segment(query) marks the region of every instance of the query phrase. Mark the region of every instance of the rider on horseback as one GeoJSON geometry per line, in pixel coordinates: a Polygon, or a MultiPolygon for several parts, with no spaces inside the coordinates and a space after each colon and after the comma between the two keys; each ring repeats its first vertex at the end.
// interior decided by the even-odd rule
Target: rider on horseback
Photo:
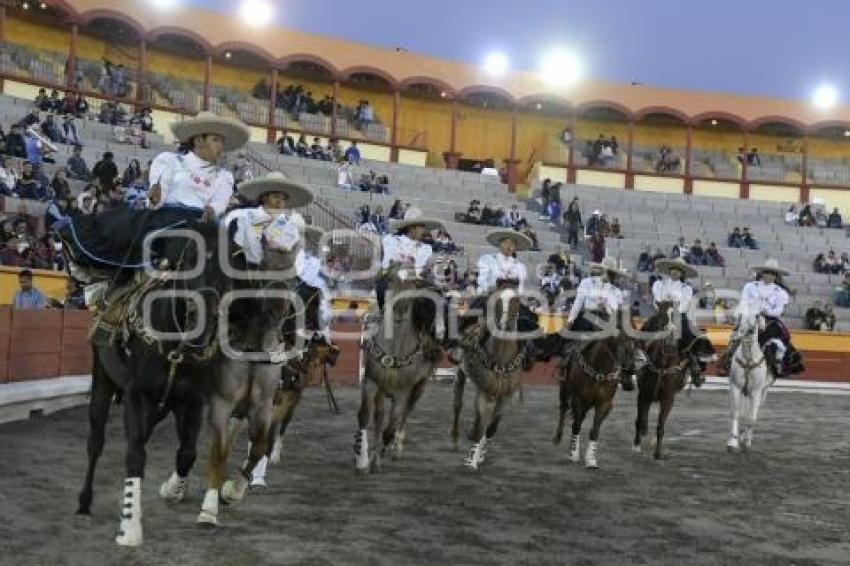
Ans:
{"type": "Polygon", "coordinates": [[[672,303],[680,316],[680,330],[681,334],[678,342],[680,353],[688,358],[692,381],[696,386],[700,386],[704,381],[704,371],[707,363],[717,360],[709,342],[703,347],[704,351],[697,354],[694,350],[694,344],[699,340],[707,341],[704,336],[697,336],[693,331],[693,323],[688,316],[693,294],[693,290],[687,280],[698,276],[697,270],[679,258],[666,260],[662,259],[656,261],[656,269],[663,277],[655,281],[652,287],[652,294],[656,306],[666,302],[672,303]]]}
{"type": "MultiPolygon", "coordinates": [[[[391,227],[394,233],[384,236],[382,242],[383,255],[381,265],[381,272],[377,278],[375,287],[377,301],[380,312],[384,312],[385,298],[392,273],[403,274],[403,277],[420,277],[428,275],[431,269],[433,250],[431,246],[423,241],[427,234],[444,226],[440,220],[424,217],[420,209],[411,207],[406,212],[403,220],[393,221],[391,227]]],[[[431,327],[423,335],[432,342],[427,345],[428,355],[435,358],[442,355],[442,349],[435,335],[435,328],[431,327]]],[[[421,306],[429,311],[436,306],[431,302],[424,298],[421,306]]]]}
{"type": "Polygon", "coordinates": [[[307,313],[315,313],[314,317],[306,322],[306,337],[318,341],[322,341],[331,347],[330,359],[334,360],[333,365],[339,350],[331,341],[330,323],[332,319],[332,311],[328,296],[328,290],[325,276],[322,272],[322,265],[320,244],[325,234],[324,230],[316,226],[308,225],[304,227],[304,247],[299,253],[295,261],[295,267],[299,280],[298,292],[306,306],[309,301],[318,299],[319,305],[317,309],[306,308],[307,313]]]}
{"type": "MultiPolygon", "coordinates": [[[[790,341],[790,332],[780,318],[789,300],[789,295],[781,280],[782,276],[790,274],[787,270],[782,269],[776,259],[768,259],[764,265],[752,267],[757,275],[757,279],[746,284],[743,288],[737,313],[750,312],[761,314],[765,319],[765,329],[759,335],[759,342],[765,352],[771,369],[775,377],[801,373],[805,369],[802,363],[802,357],[790,341]]],[[[728,373],[731,363],[731,358],[739,343],[737,327],[719,365],[722,373],[728,373]]]]}
{"type": "MultiPolygon", "coordinates": [[[[518,293],[522,294],[527,277],[527,268],[516,256],[516,251],[526,251],[532,248],[532,241],[522,233],[512,230],[496,229],[487,233],[486,238],[488,243],[499,248],[498,252],[481,256],[478,261],[477,296],[468,304],[473,316],[465,316],[460,326],[460,334],[465,335],[467,330],[478,318],[479,313],[485,313],[490,292],[503,285],[511,285],[516,287],[518,293]]],[[[520,301],[517,329],[518,333],[533,333],[539,331],[538,316],[520,301]]],[[[535,360],[536,350],[533,340],[527,340],[525,345],[526,351],[524,366],[526,370],[530,369],[535,360]]],[[[459,358],[458,352],[453,356],[459,358]]]]}
{"type": "MultiPolygon", "coordinates": [[[[589,263],[591,275],[581,281],[576,291],[576,295],[566,324],[570,332],[597,332],[603,329],[584,315],[589,314],[605,321],[609,320],[612,315],[616,317],[620,309],[627,305],[625,293],[615,285],[620,279],[628,274],[626,270],[619,268],[616,259],[612,257],[605,257],[601,263],[589,263]]],[[[623,389],[629,391],[634,389],[634,385],[629,374],[621,371],[620,378],[623,389]]],[[[646,356],[639,347],[635,347],[635,364],[640,365],[646,362],[646,356]]],[[[571,346],[579,341],[573,340],[571,346]]]]}

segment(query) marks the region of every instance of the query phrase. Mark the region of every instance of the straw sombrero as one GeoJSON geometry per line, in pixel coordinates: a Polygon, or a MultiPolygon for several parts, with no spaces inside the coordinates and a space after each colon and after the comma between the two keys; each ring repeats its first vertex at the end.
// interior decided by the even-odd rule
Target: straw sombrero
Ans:
{"type": "Polygon", "coordinates": [[[404,220],[395,220],[391,222],[391,228],[393,232],[398,232],[412,226],[422,226],[427,230],[433,230],[443,228],[443,223],[438,219],[425,217],[420,208],[411,207],[405,213],[404,220]]]}
{"type": "Polygon", "coordinates": [[[488,243],[494,246],[498,247],[503,239],[512,239],[516,245],[517,251],[525,251],[531,249],[533,246],[533,242],[529,237],[522,233],[514,230],[502,229],[496,229],[488,232],[485,237],[488,243]]]}
{"type": "Polygon", "coordinates": [[[228,152],[241,148],[247,143],[250,137],[250,131],[243,123],[235,119],[216,115],[210,112],[200,112],[197,116],[178,122],[171,123],[171,129],[175,137],[182,143],[186,143],[195,136],[207,134],[216,134],[222,136],[224,143],[224,150],[228,152]]]}
{"type": "Polygon", "coordinates": [[[239,194],[245,199],[251,202],[258,202],[263,194],[274,192],[284,193],[285,197],[285,207],[289,209],[299,208],[310,204],[313,200],[313,192],[308,186],[292,181],[283,172],[272,172],[264,177],[241,183],[238,187],[239,194]]]}
{"type": "Polygon", "coordinates": [[[693,278],[698,276],[697,270],[687,263],[681,258],[674,258],[672,259],[660,259],[655,262],[656,270],[661,274],[669,276],[672,269],[677,269],[681,271],[685,278],[693,278]]]}
{"type": "Polygon", "coordinates": [[[790,274],[790,272],[780,267],[778,260],[771,258],[765,261],[763,265],[759,265],[751,267],[752,271],[758,274],[766,272],[773,272],[783,276],[786,276],[790,274]]]}
{"type": "Polygon", "coordinates": [[[595,269],[613,272],[623,276],[628,275],[628,271],[620,267],[616,258],[607,255],[600,263],[593,262],[589,262],[587,266],[591,269],[595,269]]]}

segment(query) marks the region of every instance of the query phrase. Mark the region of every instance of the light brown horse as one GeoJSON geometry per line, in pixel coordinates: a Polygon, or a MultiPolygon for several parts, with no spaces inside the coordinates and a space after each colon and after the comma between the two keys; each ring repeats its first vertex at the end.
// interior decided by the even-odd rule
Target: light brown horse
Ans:
{"type": "Polygon", "coordinates": [[[654,458],[658,460],[663,458],[662,442],[666,422],[674,403],[677,393],[683,389],[687,382],[687,366],[689,361],[686,355],[681,354],[676,336],[674,318],[679,315],[671,302],[663,302],[658,305],[658,311],[643,327],[643,331],[660,333],[658,337],[650,341],[647,347],[647,363],[639,373],[638,382],[637,414],[633,451],[639,455],[642,451],[641,444],[642,438],[647,435],[650,406],[654,403],[659,403],[658,422],[656,432],[656,444],[654,458]]]}
{"type": "MultiPolygon", "coordinates": [[[[613,407],[613,401],[619,385],[621,373],[634,365],[635,342],[619,327],[606,337],[584,341],[574,345],[562,359],[555,372],[559,380],[559,414],[557,428],[553,441],[556,445],[562,440],[566,414],[569,409],[573,415],[572,432],[569,448],[569,460],[575,463],[580,462],[580,435],[582,424],[590,409],[594,408],[594,416],[585,457],[586,468],[598,468],[597,453],[601,426],[613,407]]],[[[623,320],[626,316],[619,316],[618,321],[623,320]]]]}
{"type": "Polygon", "coordinates": [[[340,414],[327,373],[327,366],[336,364],[339,350],[323,340],[315,339],[309,343],[307,351],[301,359],[293,360],[284,365],[280,383],[274,399],[273,414],[270,435],[271,441],[267,453],[254,469],[252,474],[251,487],[266,487],[266,469],[268,463],[280,464],[283,437],[301,399],[304,388],[314,384],[318,376],[327,398],[329,406],[334,413],[340,414]]]}
{"type": "MultiPolygon", "coordinates": [[[[220,342],[229,341],[240,353],[223,352],[213,366],[209,396],[209,422],[212,435],[207,477],[207,489],[197,521],[200,525],[218,525],[219,501],[232,502],[241,500],[246,493],[251,472],[267,451],[272,418],[274,395],[278,385],[284,360],[267,354],[279,351],[284,347],[281,330],[287,316],[292,316],[294,297],[279,296],[276,292],[286,292],[294,287],[294,274],[292,280],[284,281],[267,279],[262,272],[292,270],[298,249],[287,252],[264,249],[264,258],[254,277],[243,284],[249,294],[226,312],[221,312],[218,319],[230,321],[228,325],[220,330],[220,342]],[[251,446],[248,458],[234,479],[225,481],[228,461],[236,435],[234,430],[229,430],[229,418],[235,414],[247,417],[251,446]],[[242,353],[263,355],[262,361],[256,361],[242,353]]],[[[286,347],[287,358],[295,349],[286,347]]]]}
{"type": "Polygon", "coordinates": [[[525,363],[526,350],[523,341],[516,336],[520,312],[520,297],[514,286],[501,286],[494,290],[488,299],[488,311],[491,304],[492,319],[496,332],[491,332],[479,323],[468,329],[461,343],[463,358],[457,369],[454,392],[452,436],[453,442],[457,447],[464,389],[467,378],[471,379],[476,386],[475,419],[468,436],[472,444],[465,465],[475,472],[485,460],[487,442],[496,434],[506,402],[521,388],[519,374],[525,363]]]}
{"type": "Polygon", "coordinates": [[[442,352],[430,334],[436,313],[442,313],[442,297],[427,288],[425,281],[419,277],[403,276],[396,270],[388,274],[388,298],[385,311],[369,322],[368,333],[372,335],[364,342],[365,376],[361,385],[361,403],[358,415],[358,429],[355,435],[355,468],[358,473],[380,470],[380,456],[389,453],[394,459],[402,456],[404,448],[407,419],[424,391],[427,381],[433,374],[442,352]],[[382,446],[381,450],[369,450],[368,427],[374,417],[374,447],[382,446]],[[391,401],[390,419],[382,433],[385,398],[391,401]]]}

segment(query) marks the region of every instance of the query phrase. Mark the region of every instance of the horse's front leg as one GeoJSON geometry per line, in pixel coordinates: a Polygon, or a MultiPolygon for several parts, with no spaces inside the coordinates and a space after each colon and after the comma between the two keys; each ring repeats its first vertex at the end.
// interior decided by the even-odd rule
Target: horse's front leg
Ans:
{"type": "Polygon", "coordinates": [[[460,425],[460,416],[463,404],[463,397],[466,380],[465,374],[460,366],[457,367],[453,391],[453,418],[451,432],[450,432],[455,450],[458,446],[460,425]]]}
{"type": "Polygon", "coordinates": [[[126,467],[119,532],[115,539],[117,544],[124,546],[139,546],[143,543],[141,493],[141,487],[146,461],[145,445],[152,425],[149,413],[151,409],[145,401],[143,393],[131,386],[125,393],[124,421],[127,449],[125,465],[126,467]]]}
{"type": "Polygon", "coordinates": [[[610,412],[613,406],[613,399],[616,392],[616,382],[606,396],[597,400],[594,410],[594,416],[592,428],[590,432],[588,444],[585,454],[585,464],[587,468],[597,468],[598,464],[597,460],[598,440],[600,433],[602,424],[610,412]]]}
{"type": "Polygon", "coordinates": [[[635,435],[633,445],[633,452],[639,455],[642,451],[642,440],[648,431],[648,426],[649,414],[652,403],[653,384],[647,379],[639,380],[638,388],[639,387],[637,399],[637,414],[635,426],[635,435]]]}
{"type": "Polygon", "coordinates": [[[476,418],[470,436],[472,443],[469,456],[465,461],[465,465],[476,472],[483,460],[486,443],[485,429],[490,425],[495,409],[495,400],[489,395],[483,391],[479,390],[477,394],[476,403],[476,418]]]}
{"type": "Polygon", "coordinates": [[[368,473],[370,465],[370,457],[368,433],[368,427],[372,418],[375,406],[375,398],[379,387],[367,376],[361,386],[361,402],[358,414],[358,429],[355,436],[355,468],[358,473],[368,473]]]}
{"type": "Polygon", "coordinates": [[[748,409],[748,424],[741,438],[743,448],[748,449],[751,447],[754,434],[754,430],[757,420],[759,411],[764,402],[769,388],[768,383],[770,376],[765,373],[765,380],[761,390],[753,390],[748,409]]]}
{"type": "Polygon", "coordinates": [[[423,394],[428,379],[424,379],[414,384],[407,398],[406,402],[399,401],[400,412],[398,422],[396,428],[396,437],[394,458],[401,458],[405,447],[407,427],[407,421],[416,404],[423,394]]]}
{"type": "Polygon", "coordinates": [[[675,392],[669,392],[663,391],[659,409],[657,429],[656,432],[656,445],[654,457],[657,461],[663,459],[663,453],[662,444],[666,422],[672,409],[675,398],[675,392]]]}
{"type": "Polygon", "coordinates": [[[562,379],[559,383],[559,407],[557,424],[555,434],[553,438],[553,444],[560,444],[562,438],[565,425],[566,415],[569,409],[570,398],[569,391],[565,382],[562,379]]]}
{"type": "Polygon", "coordinates": [[[279,366],[270,364],[262,364],[254,367],[254,378],[251,390],[251,408],[249,412],[249,434],[251,441],[248,459],[240,470],[235,479],[224,482],[222,489],[222,496],[225,501],[238,501],[243,499],[251,478],[252,473],[260,461],[265,466],[273,415],[274,394],[278,384],[280,372],[279,366]]]}
{"type": "Polygon", "coordinates": [[[726,446],[728,451],[733,451],[739,449],[739,409],[742,397],[741,391],[738,387],[733,375],[730,371],[729,386],[729,399],[730,421],[730,436],[727,441],[726,446]]]}
{"type": "Polygon", "coordinates": [[[581,460],[580,449],[580,433],[583,422],[589,409],[582,400],[579,395],[575,394],[571,396],[571,408],[573,419],[568,456],[570,461],[577,464],[581,460]]]}
{"type": "Polygon", "coordinates": [[[79,504],[77,514],[90,514],[90,509],[93,496],[93,483],[95,470],[99,459],[102,453],[105,441],[105,430],[107,423],[111,404],[116,388],[96,358],[98,352],[95,352],[95,360],[92,375],[92,387],[89,404],[89,433],[87,444],[88,465],[84,485],[78,497],[79,504]]]}
{"type": "Polygon", "coordinates": [[[173,502],[181,502],[185,497],[188,487],[188,475],[196,460],[196,452],[197,442],[202,424],[204,403],[200,394],[190,398],[174,409],[174,419],[179,445],[175,460],[175,470],[169,478],[161,484],[159,493],[161,498],[173,502]]]}
{"type": "Polygon", "coordinates": [[[209,422],[211,435],[209,458],[207,468],[207,488],[200,513],[197,520],[198,524],[216,526],[219,507],[220,492],[226,476],[226,466],[230,450],[230,443],[228,439],[228,422],[233,405],[229,400],[218,395],[213,395],[209,407],[209,422]]]}

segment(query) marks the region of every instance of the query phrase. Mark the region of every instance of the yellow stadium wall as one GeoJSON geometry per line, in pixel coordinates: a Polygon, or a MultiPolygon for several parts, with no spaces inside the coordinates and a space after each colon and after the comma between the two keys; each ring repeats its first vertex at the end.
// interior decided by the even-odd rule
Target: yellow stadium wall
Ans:
{"type": "Polygon", "coordinates": [[[267,130],[268,129],[254,126],[250,126],[250,141],[254,142],[263,143],[267,143],[267,130]]]}
{"type": "Polygon", "coordinates": [[[567,183],[567,168],[541,165],[538,169],[538,180],[543,180],[547,178],[551,179],[554,182],[558,182],[567,183]]]}
{"type": "Polygon", "coordinates": [[[322,99],[327,95],[331,95],[333,91],[333,86],[331,83],[309,80],[299,77],[291,76],[283,73],[279,73],[278,78],[278,84],[281,91],[290,85],[301,85],[305,90],[305,92],[312,92],[314,99],[318,101],[322,99]]]}
{"type": "Polygon", "coordinates": [[[730,131],[707,129],[694,129],[692,140],[694,149],[700,149],[714,152],[725,153],[732,159],[735,159],[739,148],[744,146],[744,136],[742,131],[730,131]]]}
{"type": "Polygon", "coordinates": [[[625,174],[619,173],[590,170],[577,170],[576,184],[623,189],[625,186],[625,174]]]}
{"type": "Polygon", "coordinates": [[[210,80],[211,84],[231,88],[243,93],[250,94],[253,90],[256,84],[264,79],[268,82],[270,78],[270,73],[252,69],[244,69],[224,64],[217,61],[213,63],[210,80]]]}
{"type": "Polygon", "coordinates": [[[16,18],[12,16],[7,16],[5,33],[7,41],[14,44],[25,45],[37,49],[55,52],[66,57],[69,51],[70,39],[70,31],[37,24],[16,18]]]}
{"type": "Polygon", "coordinates": [[[662,193],[677,193],[682,194],[684,191],[684,180],[680,178],[650,176],[636,175],[634,179],[634,189],[638,191],[662,193]]]}
{"type": "Polygon", "coordinates": [[[850,158],[850,139],[844,140],[830,140],[819,138],[810,138],[808,142],[808,148],[810,157],[824,159],[841,160],[850,158]]]}
{"type": "Polygon", "coordinates": [[[810,200],[816,198],[823,198],[830,212],[834,207],[838,207],[845,223],[850,219],[850,195],[850,191],[832,189],[818,188],[812,188],[810,191],[810,200]]]}
{"type": "Polygon", "coordinates": [[[180,114],[154,109],[151,114],[158,133],[162,135],[166,143],[171,143],[175,141],[174,137],[169,126],[171,123],[182,120],[184,116],[180,114]]]}
{"type": "MultiPolygon", "coordinates": [[[[63,300],[66,294],[66,282],[67,278],[63,272],[57,272],[41,270],[31,270],[33,273],[33,285],[48,297],[59,300],[63,300]]],[[[0,266],[0,304],[5,305],[10,305],[15,294],[19,289],[18,274],[21,270],[18,268],[0,266]]]]}
{"type": "Polygon", "coordinates": [[[391,148],[388,146],[382,146],[358,142],[358,147],[360,150],[362,158],[365,159],[378,161],[389,162],[391,157],[391,148]]]}
{"type": "Polygon", "coordinates": [[[32,100],[38,95],[39,87],[15,81],[6,80],[3,84],[3,93],[10,96],[17,97],[25,99],[32,100]]]}
{"type": "Polygon", "coordinates": [[[575,121],[574,138],[580,140],[595,140],[601,134],[608,138],[612,136],[617,137],[622,152],[626,150],[628,135],[628,124],[622,122],[595,120],[591,120],[579,118],[575,121]]]}
{"type": "Polygon", "coordinates": [[[459,111],[457,142],[458,151],[463,154],[462,158],[475,159],[494,159],[497,163],[510,155],[511,128],[511,112],[492,110],[470,106],[461,105],[459,111]]]}
{"type": "Polygon", "coordinates": [[[749,197],[752,200],[779,202],[799,202],[800,189],[795,187],[776,186],[756,184],[750,184],[749,197]]]}
{"type": "Polygon", "coordinates": [[[344,105],[353,109],[357,106],[360,100],[368,100],[373,109],[376,118],[383,124],[390,128],[392,124],[392,115],[393,97],[391,94],[374,91],[367,91],[355,89],[344,85],[339,88],[339,102],[344,105]]]}
{"type": "MultiPolygon", "coordinates": [[[[161,52],[148,48],[146,52],[147,62],[147,67],[150,72],[157,74],[200,83],[200,88],[202,91],[206,64],[204,60],[185,57],[161,52]]],[[[212,70],[215,72],[215,65],[212,70]]]]}
{"type": "Polygon", "coordinates": [[[559,154],[552,155],[551,147],[556,143],[560,134],[567,125],[566,118],[528,113],[520,113],[518,117],[517,132],[517,157],[525,165],[533,153],[535,161],[560,161],[559,154]]]}
{"type": "Polygon", "coordinates": [[[770,155],[782,155],[789,159],[795,157],[801,160],[802,139],[792,138],[779,138],[756,133],[749,133],[749,148],[757,148],[759,153],[770,155]],[[793,151],[785,151],[789,149],[793,149],[793,151]]]}
{"type": "Polygon", "coordinates": [[[420,132],[424,132],[425,145],[434,155],[434,162],[443,163],[442,154],[450,148],[451,128],[451,103],[443,101],[435,101],[402,96],[400,101],[399,114],[399,142],[403,145],[409,145],[420,132]]]}
{"type": "MultiPolygon", "coordinates": [[[[684,158],[684,154],[687,143],[687,132],[685,128],[647,125],[639,123],[635,125],[634,134],[634,140],[635,146],[647,148],[657,149],[664,145],[671,147],[684,158]]],[[[621,146],[624,152],[626,149],[621,140],[621,146]]]]}
{"type": "Polygon", "coordinates": [[[421,151],[401,149],[400,148],[398,156],[398,162],[406,165],[421,166],[423,167],[427,165],[428,151],[421,151]]]}
{"type": "Polygon", "coordinates": [[[727,198],[739,198],[740,192],[740,185],[736,183],[730,183],[714,181],[698,180],[693,180],[693,194],[699,196],[727,198]]]}

